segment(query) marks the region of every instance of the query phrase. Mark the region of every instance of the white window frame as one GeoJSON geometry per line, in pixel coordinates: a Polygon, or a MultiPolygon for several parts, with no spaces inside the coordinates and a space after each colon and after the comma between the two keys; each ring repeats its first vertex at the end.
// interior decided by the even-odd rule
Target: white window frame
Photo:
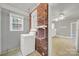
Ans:
{"type": "MultiPolygon", "coordinates": [[[[24,24],[23,26],[24,22],[24,17],[13,13],[10,13],[10,31],[23,31],[24,29],[24,24]],[[21,26],[21,29],[13,29],[13,17],[17,17],[15,18],[21,19],[21,24],[20,22],[21,26]]],[[[18,24],[18,23],[17,22],[17,24],[18,24]]]]}

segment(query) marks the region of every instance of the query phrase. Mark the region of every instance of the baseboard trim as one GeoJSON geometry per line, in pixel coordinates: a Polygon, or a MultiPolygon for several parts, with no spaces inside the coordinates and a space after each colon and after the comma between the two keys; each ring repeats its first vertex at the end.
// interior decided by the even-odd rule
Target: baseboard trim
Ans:
{"type": "Polygon", "coordinates": [[[69,39],[73,39],[69,36],[59,35],[56,35],[56,37],[60,37],[69,39]]]}
{"type": "Polygon", "coordinates": [[[14,55],[14,52],[20,51],[20,48],[13,48],[15,49],[11,49],[3,51],[0,52],[0,56],[5,56],[7,53],[12,55],[13,53],[14,55]]]}

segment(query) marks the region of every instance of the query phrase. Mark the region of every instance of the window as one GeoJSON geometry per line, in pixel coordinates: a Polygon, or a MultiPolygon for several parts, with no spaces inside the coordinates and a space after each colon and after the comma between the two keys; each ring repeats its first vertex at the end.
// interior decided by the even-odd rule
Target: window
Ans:
{"type": "Polygon", "coordinates": [[[10,13],[10,31],[23,31],[23,19],[25,19],[21,16],[14,14],[10,13]]]}
{"type": "Polygon", "coordinates": [[[31,29],[36,29],[37,27],[37,10],[35,10],[31,15],[31,29]]]}

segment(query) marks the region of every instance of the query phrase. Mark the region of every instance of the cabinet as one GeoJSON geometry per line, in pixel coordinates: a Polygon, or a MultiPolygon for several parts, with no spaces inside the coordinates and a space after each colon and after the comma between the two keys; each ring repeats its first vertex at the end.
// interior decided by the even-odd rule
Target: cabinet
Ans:
{"type": "Polygon", "coordinates": [[[21,44],[21,47],[20,48],[23,56],[30,54],[34,51],[35,51],[35,32],[32,32],[28,34],[21,34],[21,42],[20,40],[21,44]]]}

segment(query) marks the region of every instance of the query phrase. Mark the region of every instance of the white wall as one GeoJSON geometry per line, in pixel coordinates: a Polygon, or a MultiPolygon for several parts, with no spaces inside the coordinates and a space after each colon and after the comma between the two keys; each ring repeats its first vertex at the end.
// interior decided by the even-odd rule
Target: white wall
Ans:
{"type": "Polygon", "coordinates": [[[53,32],[54,34],[55,32],[54,33],[51,26],[52,26],[52,17],[51,19],[52,15],[51,11],[52,13],[51,4],[49,4],[48,9],[48,55],[52,55],[52,51],[53,53],[52,48],[52,36],[54,36],[53,32]]]}
{"type": "Polygon", "coordinates": [[[16,8],[12,7],[8,5],[2,4],[0,4],[1,9],[1,13],[0,14],[2,17],[0,19],[1,23],[0,24],[0,30],[1,28],[0,35],[1,33],[0,40],[0,51],[4,51],[8,49],[17,48],[21,47],[20,46],[20,35],[21,33],[25,34],[23,33],[28,33],[29,29],[29,22],[27,14],[24,14],[24,12],[19,10],[16,8]],[[24,31],[22,32],[11,32],[9,29],[9,22],[10,24],[9,20],[10,22],[9,18],[9,14],[10,12],[18,14],[23,15],[25,16],[24,21],[24,31]]]}
{"type": "Polygon", "coordinates": [[[4,8],[11,11],[16,12],[23,15],[26,15],[28,13],[24,13],[26,12],[19,10],[21,9],[16,8],[4,3],[0,3],[0,7],[4,8]]]}
{"type": "Polygon", "coordinates": [[[0,9],[0,53],[1,51],[1,7],[0,9]]]}
{"type": "Polygon", "coordinates": [[[26,15],[25,17],[24,15],[24,30],[22,31],[10,31],[10,16],[9,18],[10,15],[8,14],[13,13],[20,15],[22,14],[20,14],[16,12],[16,13],[12,11],[10,11],[6,9],[2,8],[1,11],[1,17],[2,15],[1,20],[1,40],[2,44],[1,42],[2,46],[1,50],[3,51],[7,51],[5,50],[16,48],[20,48],[20,35],[23,34],[30,32],[29,31],[29,20],[26,15]]]}

